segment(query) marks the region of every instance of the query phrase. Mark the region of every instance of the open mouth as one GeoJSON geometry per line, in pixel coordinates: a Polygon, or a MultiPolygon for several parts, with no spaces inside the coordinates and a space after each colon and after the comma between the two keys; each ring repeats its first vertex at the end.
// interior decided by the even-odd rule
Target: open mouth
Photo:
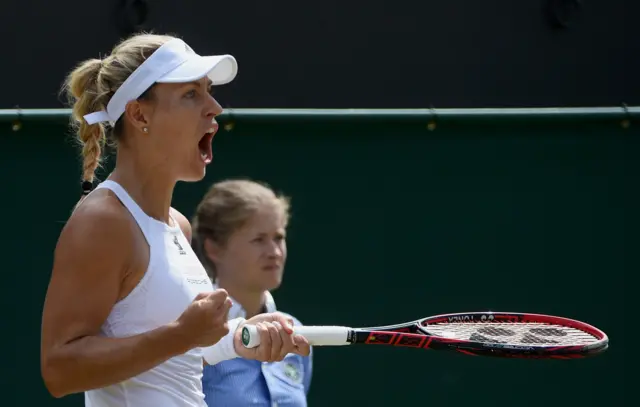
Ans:
{"type": "Polygon", "coordinates": [[[215,133],[217,129],[213,127],[207,131],[200,140],[198,144],[198,148],[202,159],[208,165],[212,160],[212,140],[215,133]]]}

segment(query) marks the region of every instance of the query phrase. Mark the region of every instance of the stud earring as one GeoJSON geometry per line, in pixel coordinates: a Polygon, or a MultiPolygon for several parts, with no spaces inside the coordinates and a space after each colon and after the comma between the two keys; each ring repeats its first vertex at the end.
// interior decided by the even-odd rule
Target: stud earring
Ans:
{"type": "Polygon", "coordinates": [[[144,127],[143,130],[144,133],[148,133],[148,128],[146,127],[144,127]]]}

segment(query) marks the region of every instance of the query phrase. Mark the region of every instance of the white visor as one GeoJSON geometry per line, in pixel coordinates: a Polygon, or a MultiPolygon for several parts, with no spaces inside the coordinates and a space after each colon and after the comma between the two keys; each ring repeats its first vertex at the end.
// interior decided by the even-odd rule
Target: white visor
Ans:
{"type": "Polygon", "coordinates": [[[181,39],[172,39],[161,46],[134,71],[118,89],[108,103],[106,110],[91,113],[84,116],[85,121],[90,125],[101,122],[109,122],[112,127],[124,112],[127,104],[138,98],[155,83],[184,83],[199,80],[207,75],[214,85],[221,85],[231,82],[237,74],[237,63],[234,57],[230,55],[202,56],[198,55],[181,39]]]}

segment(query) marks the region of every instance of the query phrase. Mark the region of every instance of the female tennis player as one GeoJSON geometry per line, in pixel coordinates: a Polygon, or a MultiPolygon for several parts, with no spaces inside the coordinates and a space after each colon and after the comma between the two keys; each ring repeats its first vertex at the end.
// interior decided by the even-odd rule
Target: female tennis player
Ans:
{"type": "Polygon", "coordinates": [[[201,380],[204,362],[211,365],[238,357],[268,362],[282,360],[289,353],[309,355],[309,345],[303,337],[293,335],[291,318],[279,313],[261,314],[249,319],[237,318],[226,321],[231,302],[225,289],[215,290],[202,265],[190,247],[191,228],[184,216],[170,206],[176,181],[199,181],[212,158],[211,141],[217,129],[215,118],[222,110],[210,93],[211,86],[229,83],[236,76],[237,64],[232,55],[199,56],[183,41],[175,37],[144,34],[131,37],[116,46],[107,58],[85,61],[69,74],[65,88],[73,104],[73,116],[78,138],[83,143],[84,194],[61,233],[55,252],[53,270],[43,310],[41,349],[41,369],[46,386],[55,398],[84,391],[86,406],[159,406],[168,407],[205,406],[201,380]],[[99,165],[102,149],[107,138],[118,146],[115,168],[108,178],[92,191],[94,172],[99,165]],[[256,323],[266,344],[252,352],[241,345],[240,334],[243,323],[256,323]]]}
{"type": "MultiPolygon", "coordinates": [[[[193,220],[194,236],[194,249],[217,286],[226,289],[233,301],[228,318],[243,317],[247,318],[277,310],[270,292],[280,286],[287,254],[285,234],[289,218],[289,202],[286,197],[278,196],[267,186],[248,180],[225,180],[213,185],[198,206],[193,220]]],[[[302,407],[307,405],[306,396],[310,386],[312,371],[312,357],[290,354],[284,360],[263,365],[255,360],[237,359],[222,362],[204,369],[203,384],[206,402],[210,406],[273,406],[302,407]]]]}

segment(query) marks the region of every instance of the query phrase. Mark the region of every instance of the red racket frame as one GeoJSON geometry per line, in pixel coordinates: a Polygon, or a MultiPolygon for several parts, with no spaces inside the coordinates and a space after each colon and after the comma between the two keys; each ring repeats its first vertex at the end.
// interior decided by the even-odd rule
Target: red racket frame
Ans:
{"type": "Polygon", "coordinates": [[[588,357],[601,353],[608,349],[609,338],[602,330],[583,322],[563,317],[539,314],[506,312],[467,312],[463,313],[442,314],[402,324],[365,328],[353,329],[349,336],[348,341],[355,344],[382,345],[420,348],[424,349],[453,350],[466,355],[516,358],[549,359],[571,359],[588,357]],[[552,324],[575,328],[594,336],[597,340],[593,343],[580,345],[546,346],[534,345],[514,345],[486,342],[478,342],[442,337],[429,333],[429,325],[447,323],[451,322],[475,324],[480,322],[515,323],[531,323],[552,324]]]}

